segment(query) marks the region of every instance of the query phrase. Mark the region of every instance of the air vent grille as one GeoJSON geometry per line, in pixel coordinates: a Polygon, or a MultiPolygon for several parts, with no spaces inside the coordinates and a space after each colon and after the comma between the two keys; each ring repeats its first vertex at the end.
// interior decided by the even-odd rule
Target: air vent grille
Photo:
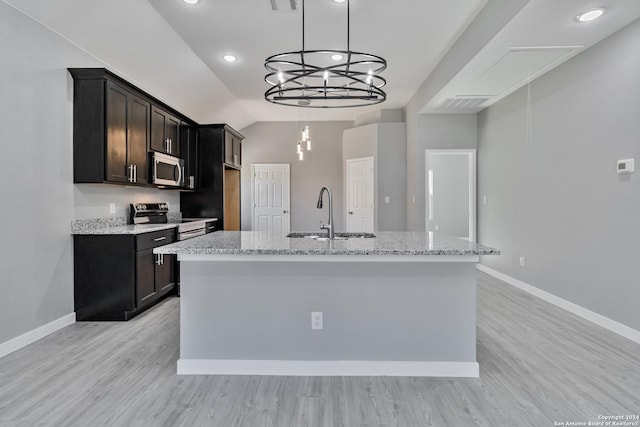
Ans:
{"type": "Polygon", "coordinates": [[[278,13],[287,12],[297,12],[297,0],[268,0],[270,7],[273,12],[280,12],[278,13]]]}
{"type": "Polygon", "coordinates": [[[454,109],[472,109],[480,107],[491,98],[487,97],[467,97],[461,96],[459,97],[451,98],[447,99],[441,104],[439,108],[454,109]]]}

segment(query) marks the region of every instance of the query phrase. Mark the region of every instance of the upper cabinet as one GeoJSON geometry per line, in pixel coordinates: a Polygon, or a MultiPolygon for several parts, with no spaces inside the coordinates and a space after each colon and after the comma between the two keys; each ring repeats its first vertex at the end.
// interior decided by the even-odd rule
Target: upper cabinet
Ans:
{"type": "Polygon", "coordinates": [[[161,152],[178,157],[180,156],[180,119],[161,108],[153,106],[151,117],[151,149],[155,151],[161,152]]]}
{"type": "Polygon", "coordinates": [[[197,138],[197,124],[119,77],[102,68],[68,69],[74,79],[73,141],[74,151],[74,183],[117,183],[131,185],[150,186],[150,173],[149,150],[158,151],[177,157],[184,157],[186,165],[190,165],[185,182],[186,189],[194,189],[197,181],[197,149],[194,145],[197,138]],[[181,147],[182,138],[186,147],[181,147]]]}
{"type": "Polygon", "coordinates": [[[241,149],[241,145],[243,136],[238,133],[234,130],[227,126],[226,125],[224,132],[224,162],[227,166],[231,166],[235,168],[241,168],[242,160],[241,149]]]}
{"type": "Polygon", "coordinates": [[[76,70],[70,70],[75,79],[74,84],[74,183],[92,183],[105,182],[147,185],[147,148],[149,143],[151,106],[149,102],[115,81],[95,77],[76,70]]]}

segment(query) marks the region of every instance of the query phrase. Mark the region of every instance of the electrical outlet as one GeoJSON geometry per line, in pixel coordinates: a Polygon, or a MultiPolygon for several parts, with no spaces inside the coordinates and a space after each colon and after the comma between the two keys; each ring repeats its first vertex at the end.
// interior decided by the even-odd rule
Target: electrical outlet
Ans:
{"type": "Polygon", "coordinates": [[[311,312],[311,326],[312,330],[322,330],[323,328],[323,313],[321,312],[311,312]]]}
{"type": "Polygon", "coordinates": [[[520,256],[519,261],[521,267],[525,267],[526,265],[526,261],[525,257],[521,257],[520,256]]]}
{"type": "Polygon", "coordinates": [[[116,204],[114,203],[109,203],[109,213],[111,214],[115,214],[116,212],[116,204]]]}
{"type": "Polygon", "coordinates": [[[486,205],[487,203],[487,197],[485,194],[483,197],[483,204],[486,205]]]}
{"type": "Polygon", "coordinates": [[[384,203],[386,204],[390,204],[390,196],[385,196],[384,199],[384,203]]]}

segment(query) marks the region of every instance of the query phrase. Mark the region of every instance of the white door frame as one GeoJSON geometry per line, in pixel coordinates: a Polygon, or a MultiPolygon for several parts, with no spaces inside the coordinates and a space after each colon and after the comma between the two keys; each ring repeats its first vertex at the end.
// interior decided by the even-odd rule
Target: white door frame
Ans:
{"type": "Polygon", "coordinates": [[[469,234],[468,239],[475,242],[477,237],[476,234],[476,219],[477,215],[476,196],[477,181],[476,172],[476,149],[427,149],[425,152],[425,230],[429,230],[429,216],[433,200],[433,190],[429,172],[429,154],[441,154],[464,155],[468,156],[469,174],[469,208],[470,212],[469,219],[469,234]]]}
{"type": "Polygon", "coordinates": [[[255,188],[256,166],[277,166],[279,167],[284,166],[289,184],[289,189],[288,194],[289,198],[288,202],[289,210],[287,217],[289,225],[289,230],[291,225],[291,217],[290,208],[291,210],[290,197],[291,193],[290,188],[290,163],[253,163],[251,166],[251,229],[255,231],[255,188]]]}
{"type": "Polygon", "coordinates": [[[349,167],[350,163],[357,161],[362,161],[364,160],[371,161],[372,169],[372,202],[373,206],[372,211],[372,222],[374,230],[376,229],[376,191],[375,158],[372,156],[367,156],[369,157],[355,158],[346,160],[346,180],[344,184],[346,188],[345,195],[346,195],[345,212],[345,217],[344,219],[345,223],[345,227],[348,232],[350,231],[349,218],[349,203],[351,199],[350,188],[350,169],[349,167]]]}

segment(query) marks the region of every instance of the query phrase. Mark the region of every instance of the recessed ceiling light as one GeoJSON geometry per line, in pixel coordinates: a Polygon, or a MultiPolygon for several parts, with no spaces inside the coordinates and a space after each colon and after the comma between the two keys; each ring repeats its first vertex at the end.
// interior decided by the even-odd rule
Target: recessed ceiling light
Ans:
{"type": "Polygon", "coordinates": [[[200,1],[198,0],[183,0],[185,3],[193,5],[197,4],[200,1]]]}
{"type": "Polygon", "coordinates": [[[595,8],[597,9],[592,9],[576,16],[576,19],[580,22],[587,22],[592,21],[600,17],[604,14],[605,10],[604,8],[595,8]]]}
{"type": "Polygon", "coordinates": [[[347,0],[332,0],[337,3],[342,3],[346,1],[347,0]]]}
{"type": "Polygon", "coordinates": [[[343,55],[339,54],[335,54],[331,56],[331,59],[335,61],[339,61],[343,59],[343,55]]]}
{"type": "Polygon", "coordinates": [[[236,56],[229,54],[223,56],[223,59],[228,62],[235,62],[238,58],[236,56]]]}

